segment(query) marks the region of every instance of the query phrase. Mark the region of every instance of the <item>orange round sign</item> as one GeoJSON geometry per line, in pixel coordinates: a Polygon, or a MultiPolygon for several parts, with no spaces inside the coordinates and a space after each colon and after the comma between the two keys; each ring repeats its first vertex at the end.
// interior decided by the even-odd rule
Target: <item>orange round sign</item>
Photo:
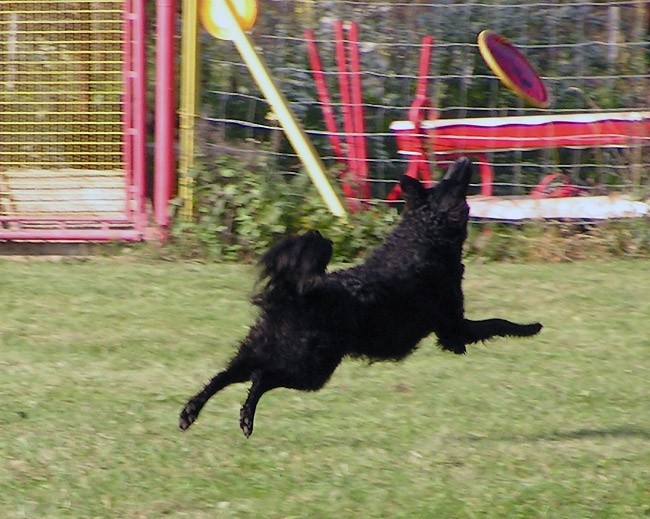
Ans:
{"type": "Polygon", "coordinates": [[[547,108],[550,104],[549,97],[544,84],[533,67],[519,50],[506,39],[491,31],[485,30],[478,35],[478,43],[481,54],[490,68],[508,88],[525,101],[531,105],[540,108],[547,108]]]}
{"type": "Polygon", "coordinates": [[[220,39],[231,40],[233,28],[229,22],[230,18],[227,14],[226,9],[227,9],[226,2],[229,2],[233,9],[235,17],[241,28],[245,31],[251,29],[256,21],[257,13],[257,4],[256,0],[201,0],[200,4],[199,13],[202,24],[211,35],[220,39]]]}

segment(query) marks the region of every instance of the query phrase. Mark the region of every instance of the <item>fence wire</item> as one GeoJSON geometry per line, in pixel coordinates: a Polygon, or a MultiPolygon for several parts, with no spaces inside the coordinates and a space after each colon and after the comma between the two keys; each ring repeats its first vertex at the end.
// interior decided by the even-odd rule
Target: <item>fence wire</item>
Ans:
{"type": "MultiPolygon", "coordinates": [[[[343,104],[339,88],[340,73],[335,63],[334,20],[359,23],[365,137],[371,174],[372,203],[381,203],[408,166],[408,157],[399,154],[390,123],[406,119],[415,94],[422,37],[432,35],[435,39],[426,93],[436,109],[436,118],[505,117],[548,114],[648,111],[650,96],[649,2],[638,1],[606,2],[565,1],[419,2],[302,1],[265,3],[251,36],[327,164],[334,168],[337,160],[323,121],[323,107],[315,89],[303,30],[313,29],[339,129],[343,128],[343,104]],[[501,85],[480,57],[475,39],[482,29],[492,29],[512,41],[539,71],[553,99],[552,107],[543,111],[527,106],[501,85]]],[[[294,175],[299,168],[296,156],[288,146],[270,110],[231,44],[206,38],[203,44],[202,116],[204,125],[212,130],[202,135],[203,145],[212,153],[237,155],[238,142],[257,143],[256,150],[266,166],[294,175]]],[[[650,146],[648,135],[629,146],[492,152],[482,157],[494,170],[494,195],[527,195],[547,174],[562,173],[588,194],[638,193],[650,184],[650,146]]],[[[431,165],[435,173],[435,149],[431,165]]]]}

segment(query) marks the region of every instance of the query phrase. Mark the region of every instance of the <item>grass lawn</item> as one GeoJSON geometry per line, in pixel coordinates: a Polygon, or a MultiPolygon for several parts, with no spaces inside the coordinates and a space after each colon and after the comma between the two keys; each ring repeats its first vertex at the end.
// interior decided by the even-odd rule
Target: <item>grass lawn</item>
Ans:
{"type": "Polygon", "coordinates": [[[248,266],[153,262],[118,259],[94,259],[86,261],[0,261],[0,515],[4,518],[344,518],[650,518],[650,260],[618,261],[552,265],[469,264],[465,282],[468,316],[475,318],[501,316],[520,321],[541,320],[546,328],[534,339],[500,340],[472,348],[465,358],[441,353],[430,338],[406,362],[368,365],[358,361],[345,360],[327,387],[314,394],[279,389],[264,396],[258,410],[254,435],[247,441],[238,429],[238,412],[247,390],[243,385],[229,387],[209,402],[197,423],[185,434],[176,427],[182,404],[223,365],[255,314],[247,302],[254,275],[248,266]]]}

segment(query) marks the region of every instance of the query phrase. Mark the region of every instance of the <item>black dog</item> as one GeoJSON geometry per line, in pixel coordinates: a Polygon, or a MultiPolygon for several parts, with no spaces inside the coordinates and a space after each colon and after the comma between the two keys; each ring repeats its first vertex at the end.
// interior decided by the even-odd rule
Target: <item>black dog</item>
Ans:
{"type": "Polygon", "coordinates": [[[532,336],[543,328],[539,323],[521,325],[500,319],[474,321],[464,318],[462,246],[466,238],[469,209],[466,196],[473,168],[470,160],[462,158],[455,162],[435,187],[426,190],[416,179],[405,177],[401,183],[406,201],[406,209],[402,221],[378,248],[360,266],[326,273],[333,245],[316,231],[285,239],[270,249],[261,259],[261,281],[267,282],[252,302],[261,309],[260,315],[225,370],[217,374],[203,390],[189,400],[180,414],[180,427],[185,430],[194,422],[205,404],[216,392],[233,383],[251,381],[252,385],[240,414],[240,427],[247,438],[252,432],[256,407],[261,396],[269,390],[280,387],[311,391],[322,389],[345,355],[373,360],[399,360],[413,352],[421,340],[433,332],[438,336],[440,348],[459,354],[466,353],[466,345],[498,336],[532,336]]]}

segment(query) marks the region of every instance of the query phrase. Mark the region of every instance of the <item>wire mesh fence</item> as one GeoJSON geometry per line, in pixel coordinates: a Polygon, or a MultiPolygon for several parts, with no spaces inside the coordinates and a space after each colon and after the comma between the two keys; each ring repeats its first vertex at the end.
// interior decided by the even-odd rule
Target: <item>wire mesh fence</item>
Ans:
{"type": "Polygon", "coordinates": [[[36,1],[30,0],[12,1],[0,0],[0,177],[3,181],[1,214],[6,218],[52,218],[58,215],[76,216],[123,215],[125,209],[124,98],[124,2],[120,0],[36,1]]]}
{"type": "MultiPolygon", "coordinates": [[[[545,115],[642,113],[647,117],[650,101],[650,4],[645,1],[532,1],[499,0],[479,2],[419,2],[297,0],[295,2],[265,2],[251,37],[329,167],[340,172],[341,157],[332,146],[331,132],[324,123],[323,101],[317,93],[304,30],[313,29],[340,139],[346,140],[344,113],[350,107],[342,95],[341,83],[355,72],[337,67],[336,20],[359,24],[358,43],[364,129],[362,134],[370,175],[366,203],[383,204],[409,165],[409,157],[399,153],[393,122],[407,120],[422,76],[419,66],[425,36],[435,37],[429,67],[426,73],[426,96],[433,108],[426,113],[431,120],[490,118],[504,119],[545,115]],[[546,111],[527,106],[500,83],[480,56],[475,38],[484,28],[500,33],[521,50],[543,78],[553,102],[546,111]]],[[[283,136],[275,117],[231,44],[204,36],[202,58],[201,138],[204,153],[236,157],[290,175],[301,175],[300,163],[283,136]]],[[[638,198],[645,195],[650,181],[650,123],[646,119],[633,139],[621,142],[620,128],[612,130],[612,145],[584,146],[554,146],[489,150],[476,158],[492,168],[492,194],[528,196],[552,175],[581,194],[600,195],[623,192],[638,198]]],[[[435,179],[438,163],[445,161],[453,150],[428,149],[426,157],[435,179]]],[[[344,163],[353,151],[344,145],[344,163]]]]}

